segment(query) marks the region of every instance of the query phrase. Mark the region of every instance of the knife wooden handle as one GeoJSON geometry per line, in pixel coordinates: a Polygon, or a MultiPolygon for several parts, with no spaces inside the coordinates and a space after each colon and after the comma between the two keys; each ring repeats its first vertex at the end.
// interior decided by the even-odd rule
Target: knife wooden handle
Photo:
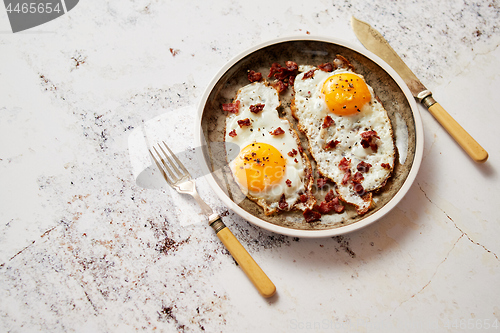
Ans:
{"type": "Polygon", "coordinates": [[[488,158],[488,153],[451,117],[439,103],[435,103],[428,107],[429,112],[433,115],[446,130],[459,144],[467,153],[474,161],[481,163],[485,162],[488,158]]]}
{"type": "Polygon", "coordinates": [[[225,225],[220,218],[220,217],[209,225],[215,230],[218,237],[231,254],[236,261],[263,297],[272,297],[276,291],[276,287],[251,256],[232,233],[225,225]]]}

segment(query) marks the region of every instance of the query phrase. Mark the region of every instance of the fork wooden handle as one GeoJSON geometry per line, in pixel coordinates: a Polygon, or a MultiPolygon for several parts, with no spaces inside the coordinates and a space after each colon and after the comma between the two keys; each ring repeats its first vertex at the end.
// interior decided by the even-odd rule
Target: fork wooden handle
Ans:
{"type": "Polygon", "coordinates": [[[435,103],[428,107],[429,112],[434,116],[445,129],[459,144],[474,161],[481,163],[485,162],[488,158],[488,154],[485,149],[477,143],[477,141],[472,138],[472,136],[467,133],[445,110],[439,103],[435,103]]]}
{"type": "Polygon", "coordinates": [[[276,291],[276,287],[273,283],[251,256],[232,233],[225,225],[220,217],[209,225],[215,230],[218,237],[231,254],[236,261],[263,297],[270,297],[274,295],[276,291]]]}

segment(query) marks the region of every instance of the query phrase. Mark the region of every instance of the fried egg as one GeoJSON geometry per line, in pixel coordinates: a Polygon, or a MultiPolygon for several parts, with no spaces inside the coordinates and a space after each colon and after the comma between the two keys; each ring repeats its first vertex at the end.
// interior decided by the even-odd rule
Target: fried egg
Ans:
{"type": "MultiPolygon", "coordinates": [[[[288,120],[280,118],[277,109],[281,105],[277,90],[265,82],[254,82],[241,88],[231,104],[226,118],[225,141],[237,145],[240,150],[237,156],[228,163],[234,179],[244,194],[263,208],[266,215],[294,209],[303,210],[307,208],[312,208],[316,201],[311,193],[313,181],[311,166],[307,156],[303,153],[298,136],[288,120]]],[[[227,151],[227,156],[235,155],[233,151],[227,151]]],[[[234,145],[227,145],[227,149],[231,150],[234,145]]]]}
{"type": "Polygon", "coordinates": [[[337,192],[342,200],[355,206],[359,215],[366,213],[372,204],[372,192],[384,185],[391,173],[394,166],[395,152],[391,125],[387,112],[376,97],[374,91],[365,81],[364,77],[352,71],[350,65],[329,72],[312,66],[299,66],[300,74],[296,76],[294,84],[294,100],[292,104],[292,113],[298,122],[298,128],[307,136],[309,143],[309,151],[316,162],[318,171],[324,176],[335,182],[337,192]]]}

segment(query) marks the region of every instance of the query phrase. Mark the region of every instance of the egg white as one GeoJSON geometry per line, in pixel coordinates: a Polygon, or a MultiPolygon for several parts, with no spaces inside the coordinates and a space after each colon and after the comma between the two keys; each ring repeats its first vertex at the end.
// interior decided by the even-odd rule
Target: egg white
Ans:
{"type": "Polygon", "coordinates": [[[302,66],[298,69],[303,72],[296,76],[294,84],[294,101],[292,107],[293,115],[298,121],[298,128],[305,133],[309,141],[309,149],[312,156],[316,161],[318,169],[322,175],[331,179],[336,183],[338,193],[344,201],[354,204],[358,208],[358,212],[366,212],[371,204],[371,198],[359,196],[354,190],[352,184],[341,185],[345,172],[339,169],[338,164],[344,157],[351,161],[350,168],[352,176],[357,172],[356,166],[362,161],[371,164],[369,171],[363,174],[364,179],[360,182],[366,192],[375,190],[382,186],[391,173],[394,163],[395,151],[391,124],[385,109],[376,98],[372,88],[368,85],[371,96],[371,101],[360,110],[358,114],[340,116],[335,114],[328,109],[321,92],[324,83],[331,75],[343,73],[354,73],[346,69],[341,69],[331,72],[327,72],[317,69],[312,77],[303,79],[305,73],[316,67],[308,66],[302,66]],[[380,138],[376,141],[378,148],[375,153],[371,148],[362,148],[360,134],[367,131],[376,131],[380,138]],[[321,127],[327,114],[336,122],[326,129],[321,127]],[[340,141],[336,147],[330,150],[325,149],[325,144],[332,140],[340,141]],[[389,164],[390,168],[381,167],[383,163],[389,164]]]}
{"type": "MultiPolygon", "coordinates": [[[[308,179],[306,170],[310,168],[309,161],[305,161],[299,152],[297,135],[288,120],[280,118],[277,109],[280,105],[280,101],[277,90],[263,82],[254,82],[241,88],[238,92],[234,101],[240,101],[239,111],[237,114],[229,113],[226,118],[226,124],[225,141],[236,144],[240,150],[253,143],[260,142],[269,144],[276,148],[286,160],[285,174],[279,183],[263,191],[255,192],[246,188],[234,177],[243,193],[264,207],[266,213],[277,211],[279,200],[284,192],[289,209],[295,206],[299,199],[300,193],[307,193],[308,179]],[[263,111],[256,114],[250,111],[250,105],[265,104],[263,111]],[[250,119],[251,126],[240,127],[237,120],[250,119]],[[274,136],[270,133],[279,127],[284,130],[284,134],[274,136]],[[296,155],[292,157],[287,154],[294,150],[298,151],[296,155]],[[233,129],[236,133],[235,137],[228,135],[233,129]],[[285,183],[287,179],[291,181],[291,187],[285,183]]],[[[234,175],[236,159],[229,161],[230,168],[234,175]]],[[[234,156],[231,145],[227,145],[227,156],[234,156]]]]}

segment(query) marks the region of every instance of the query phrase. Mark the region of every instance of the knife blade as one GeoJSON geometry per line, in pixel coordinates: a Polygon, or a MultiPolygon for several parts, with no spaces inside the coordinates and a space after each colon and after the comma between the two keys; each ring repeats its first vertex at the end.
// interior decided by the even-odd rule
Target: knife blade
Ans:
{"type": "Polygon", "coordinates": [[[351,24],[354,32],[359,41],[369,50],[381,58],[395,70],[401,77],[407,85],[414,97],[425,106],[434,117],[474,161],[481,163],[485,162],[488,158],[488,154],[485,149],[450,116],[445,110],[433,97],[431,91],[427,89],[393,49],[381,34],[367,23],[357,19],[352,15],[351,24]]]}

